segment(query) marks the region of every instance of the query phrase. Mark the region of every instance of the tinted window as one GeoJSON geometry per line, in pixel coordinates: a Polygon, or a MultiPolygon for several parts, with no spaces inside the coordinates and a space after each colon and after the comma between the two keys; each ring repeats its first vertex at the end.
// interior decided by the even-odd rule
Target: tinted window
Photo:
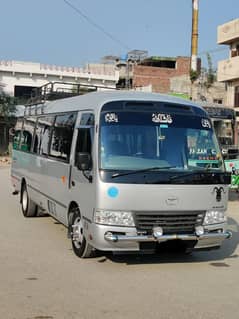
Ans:
{"type": "Polygon", "coordinates": [[[80,122],[80,125],[88,125],[93,126],[94,124],[94,114],[92,113],[85,113],[83,114],[82,114],[80,122]]]}
{"type": "Polygon", "coordinates": [[[31,117],[24,119],[23,129],[21,137],[21,150],[28,152],[30,152],[34,133],[36,118],[31,117]]]}
{"type": "Polygon", "coordinates": [[[23,121],[22,119],[18,119],[15,127],[15,133],[13,139],[13,149],[18,149],[19,147],[21,135],[22,125],[23,125],[23,121]]]}
{"type": "Polygon", "coordinates": [[[15,133],[13,140],[13,149],[17,149],[15,150],[19,149],[19,145],[21,134],[21,130],[16,130],[15,133]]]}
{"type": "Polygon", "coordinates": [[[52,126],[54,122],[55,117],[54,116],[48,117],[50,116],[44,116],[46,117],[42,117],[38,118],[36,128],[35,137],[34,141],[33,152],[38,154],[47,155],[48,153],[50,140],[52,128],[52,126]]]}
{"type": "Polygon", "coordinates": [[[106,169],[130,170],[145,169],[155,167],[163,168],[168,167],[181,171],[196,169],[201,168],[223,170],[222,161],[218,144],[209,119],[196,116],[187,116],[170,113],[142,112],[123,112],[109,112],[101,114],[100,139],[99,149],[100,149],[101,168],[106,169]]]}
{"type": "Polygon", "coordinates": [[[75,113],[71,113],[69,114],[68,114],[56,116],[56,118],[53,130],[50,151],[50,155],[55,157],[59,159],[69,161],[70,154],[73,134],[76,119],[76,115],[75,113]]]}
{"type": "Polygon", "coordinates": [[[87,153],[91,154],[92,150],[93,137],[94,131],[94,114],[90,113],[89,113],[82,114],[82,115],[80,124],[83,126],[89,126],[87,127],[80,127],[78,130],[78,134],[76,148],[76,154],[80,152],[81,153],[87,153]]]}
{"type": "Polygon", "coordinates": [[[77,152],[91,153],[92,145],[91,130],[88,128],[79,128],[78,133],[77,146],[76,148],[77,152]]]}

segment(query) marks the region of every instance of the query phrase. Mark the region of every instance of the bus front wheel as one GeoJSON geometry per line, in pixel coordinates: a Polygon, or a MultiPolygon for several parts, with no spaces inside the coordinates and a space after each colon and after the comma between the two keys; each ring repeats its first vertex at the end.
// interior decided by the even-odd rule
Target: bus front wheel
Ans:
{"type": "Polygon", "coordinates": [[[84,235],[83,226],[83,221],[80,213],[78,208],[72,208],[69,214],[69,231],[71,238],[72,244],[72,248],[76,256],[83,258],[87,258],[92,256],[94,249],[87,241],[84,235]]]}
{"type": "Polygon", "coordinates": [[[27,189],[26,184],[23,184],[21,194],[21,204],[23,215],[26,217],[35,217],[37,214],[37,206],[30,198],[27,189]]]}

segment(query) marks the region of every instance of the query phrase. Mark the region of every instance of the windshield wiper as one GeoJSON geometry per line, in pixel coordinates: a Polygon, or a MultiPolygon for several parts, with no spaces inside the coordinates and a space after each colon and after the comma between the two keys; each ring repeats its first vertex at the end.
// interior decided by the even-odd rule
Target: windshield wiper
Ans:
{"type": "Polygon", "coordinates": [[[177,166],[166,166],[162,167],[153,167],[144,169],[136,170],[128,172],[122,173],[116,173],[111,176],[111,178],[115,178],[117,177],[129,175],[133,174],[142,173],[155,170],[159,170],[175,168],[177,166]]]}
{"type": "Polygon", "coordinates": [[[170,181],[178,179],[183,179],[184,177],[188,177],[196,175],[201,175],[201,176],[206,173],[206,174],[210,173],[213,174],[216,172],[209,172],[209,171],[207,168],[206,170],[200,171],[196,171],[180,175],[171,176],[169,179],[170,181]]]}

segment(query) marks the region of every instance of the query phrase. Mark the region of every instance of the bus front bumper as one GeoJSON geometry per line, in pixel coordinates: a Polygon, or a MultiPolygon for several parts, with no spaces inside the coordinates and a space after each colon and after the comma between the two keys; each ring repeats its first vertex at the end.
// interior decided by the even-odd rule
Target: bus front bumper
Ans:
{"type": "Polygon", "coordinates": [[[91,243],[96,249],[110,251],[140,251],[140,244],[145,242],[160,243],[168,241],[177,240],[181,240],[185,242],[185,244],[189,243],[190,241],[195,243],[194,249],[208,249],[212,248],[220,247],[223,241],[232,237],[232,232],[225,229],[226,224],[219,224],[205,227],[200,235],[196,230],[194,234],[160,234],[157,228],[152,235],[142,234],[137,233],[136,229],[119,227],[114,227],[92,224],[94,230],[93,233],[94,242],[91,243]]]}
{"type": "Polygon", "coordinates": [[[229,231],[227,231],[223,233],[209,233],[200,235],[182,234],[162,235],[158,236],[152,235],[140,235],[134,236],[120,235],[116,235],[109,232],[106,233],[104,237],[106,241],[115,242],[150,242],[155,241],[160,243],[165,241],[172,240],[184,240],[182,241],[188,240],[193,241],[213,239],[217,241],[220,240],[218,241],[225,239],[229,239],[232,237],[232,233],[229,231]]]}

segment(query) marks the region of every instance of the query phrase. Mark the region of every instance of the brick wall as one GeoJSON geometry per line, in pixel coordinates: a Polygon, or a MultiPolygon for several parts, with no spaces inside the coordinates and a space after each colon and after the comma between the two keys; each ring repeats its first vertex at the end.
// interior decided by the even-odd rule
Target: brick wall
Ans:
{"type": "Polygon", "coordinates": [[[178,57],[176,60],[176,69],[158,67],[144,66],[138,65],[134,67],[133,80],[133,87],[136,87],[152,85],[153,92],[168,93],[170,90],[170,78],[177,76],[188,74],[190,69],[190,57],[178,57]]]}

